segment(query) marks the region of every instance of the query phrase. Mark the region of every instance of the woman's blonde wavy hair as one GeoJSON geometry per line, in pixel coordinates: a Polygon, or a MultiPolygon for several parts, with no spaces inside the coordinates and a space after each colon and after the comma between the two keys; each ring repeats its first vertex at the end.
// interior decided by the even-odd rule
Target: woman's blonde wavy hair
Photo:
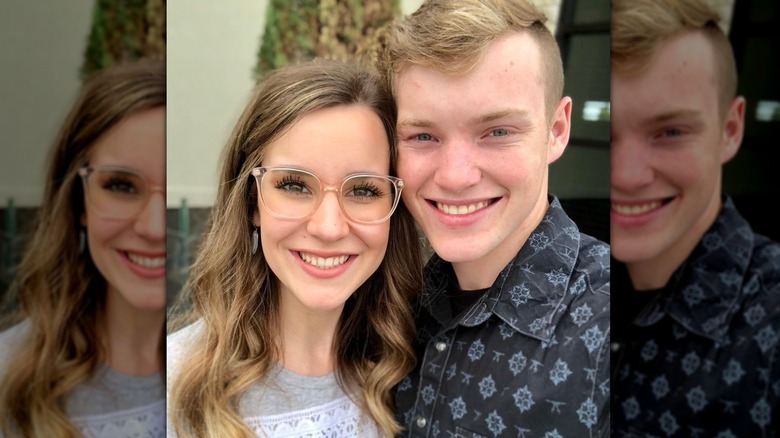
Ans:
{"type": "Polygon", "coordinates": [[[87,160],[93,144],[112,127],[133,113],[166,105],[165,65],[163,61],[143,60],[105,69],[87,81],[82,88],[61,129],[50,153],[43,197],[30,238],[20,263],[12,290],[17,296],[20,306],[12,321],[28,320],[29,326],[26,337],[9,359],[7,371],[0,379],[0,429],[5,437],[81,437],[80,433],[69,420],[64,410],[65,396],[91,376],[105,357],[101,336],[101,313],[105,295],[106,283],[94,264],[88,251],[79,251],[80,216],[84,213],[84,193],[77,171],[87,160]]]}
{"type": "MultiPolygon", "coordinates": [[[[192,308],[185,322],[202,318],[203,328],[199,339],[185,357],[172,384],[169,416],[179,436],[220,437],[254,436],[238,413],[239,399],[253,384],[257,384],[280,359],[279,332],[280,297],[278,280],[270,269],[261,251],[253,256],[250,249],[253,215],[258,207],[256,187],[251,170],[262,163],[267,147],[304,116],[320,109],[344,105],[358,105],[370,109],[381,119],[387,135],[391,165],[390,173],[395,173],[396,152],[395,139],[396,106],[389,92],[373,72],[356,64],[320,60],[275,70],[261,81],[226,145],[216,201],[211,211],[209,228],[191,272],[185,296],[191,300],[192,308]]],[[[413,296],[422,286],[421,246],[412,216],[403,205],[399,206],[390,220],[390,237],[385,257],[377,271],[346,302],[334,339],[335,370],[339,383],[373,418],[388,436],[401,431],[394,417],[391,389],[417,364],[411,343],[415,336],[410,305],[413,296]]]]}

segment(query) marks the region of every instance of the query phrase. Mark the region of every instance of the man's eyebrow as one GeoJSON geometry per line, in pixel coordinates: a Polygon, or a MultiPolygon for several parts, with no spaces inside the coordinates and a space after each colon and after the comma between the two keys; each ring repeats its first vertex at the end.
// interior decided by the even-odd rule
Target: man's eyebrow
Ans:
{"type": "Polygon", "coordinates": [[[428,128],[434,125],[432,121],[424,119],[407,118],[405,119],[399,119],[397,123],[397,127],[411,127],[428,128]]]}
{"type": "MultiPolygon", "coordinates": [[[[527,121],[531,119],[531,117],[528,111],[520,110],[501,110],[477,116],[472,119],[472,123],[481,124],[501,119],[512,118],[519,119],[522,121],[527,121]]],[[[433,122],[427,119],[409,118],[400,119],[397,123],[397,127],[410,127],[429,128],[435,125],[433,122]]]]}
{"type": "Polygon", "coordinates": [[[493,112],[478,116],[473,119],[473,122],[480,124],[485,123],[491,122],[496,120],[505,119],[509,118],[518,119],[523,122],[532,120],[529,112],[524,110],[507,109],[493,112]]]}
{"type": "Polygon", "coordinates": [[[652,116],[653,117],[648,118],[648,122],[655,124],[667,122],[671,120],[684,119],[692,119],[695,121],[699,121],[701,118],[701,112],[697,110],[691,109],[683,109],[679,110],[671,111],[652,116]]]}

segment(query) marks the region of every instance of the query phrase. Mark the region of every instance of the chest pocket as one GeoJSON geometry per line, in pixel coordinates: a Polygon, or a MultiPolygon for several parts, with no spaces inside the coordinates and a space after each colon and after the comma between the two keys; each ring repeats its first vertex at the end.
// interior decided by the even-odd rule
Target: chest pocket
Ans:
{"type": "Polygon", "coordinates": [[[461,427],[456,427],[456,433],[453,438],[486,438],[485,436],[468,430],[461,427]]]}

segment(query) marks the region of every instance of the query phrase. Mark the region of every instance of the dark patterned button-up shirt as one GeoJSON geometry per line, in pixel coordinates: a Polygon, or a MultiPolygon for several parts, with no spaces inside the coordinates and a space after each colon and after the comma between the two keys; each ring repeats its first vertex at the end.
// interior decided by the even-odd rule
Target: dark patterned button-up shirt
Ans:
{"type": "Polygon", "coordinates": [[[562,210],[558,199],[553,199],[545,217],[510,264],[504,268],[488,292],[461,315],[451,315],[447,293],[458,284],[450,264],[434,255],[426,268],[426,287],[418,320],[419,364],[417,369],[397,386],[396,399],[399,417],[409,437],[525,437],[529,438],[592,437],[607,436],[609,428],[609,245],[583,234],[562,210]]]}
{"type": "MultiPolygon", "coordinates": [[[[617,437],[686,437],[719,438],[780,436],[780,413],[777,408],[780,395],[780,351],[778,344],[780,329],[780,245],[754,233],[735,209],[730,200],[726,200],[717,220],[687,260],[673,275],[668,285],[644,307],[628,326],[620,327],[613,337],[613,434],[617,437]]],[[[617,309],[626,309],[620,304],[635,294],[629,283],[612,299],[617,309]]]]}

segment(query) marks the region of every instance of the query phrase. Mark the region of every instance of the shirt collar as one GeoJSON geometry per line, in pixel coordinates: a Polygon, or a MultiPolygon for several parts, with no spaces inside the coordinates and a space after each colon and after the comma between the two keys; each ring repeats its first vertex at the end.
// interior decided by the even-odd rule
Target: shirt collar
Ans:
{"type": "Polygon", "coordinates": [[[515,330],[545,342],[550,340],[554,328],[566,312],[555,312],[565,298],[580,246],[580,236],[578,228],[562,209],[559,200],[552,196],[549,207],[544,217],[515,257],[500,273],[488,292],[479,300],[458,321],[451,321],[446,292],[456,280],[451,264],[434,255],[426,268],[426,292],[422,303],[441,325],[452,325],[475,326],[481,324],[494,314],[515,330]]]}
{"type": "MultiPolygon", "coordinates": [[[[661,298],[639,315],[635,323],[641,326],[650,326],[667,314],[688,330],[699,335],[718,341],[727,333],[731,321],[738,311],[742,292],[743,283],[752,255],[754,240],[754,235],[749,225],[739,214],[730,198],[726,198],[715,222],[705,234],[690,256],[673,274],[661,298]]],[[[750,289],[752,285],[746,285],[745,289],[750,289]]]]}

